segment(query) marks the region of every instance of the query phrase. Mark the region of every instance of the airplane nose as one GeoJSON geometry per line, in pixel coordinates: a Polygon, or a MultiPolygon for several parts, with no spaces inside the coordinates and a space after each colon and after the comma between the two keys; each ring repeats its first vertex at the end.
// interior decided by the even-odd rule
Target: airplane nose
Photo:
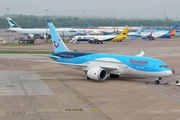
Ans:
{"type": "Polygon", "coordinates": [[[172,75],[172,71],[170,70],[168,71],[166,71],[166,75],[168,76],[172,75]]]}

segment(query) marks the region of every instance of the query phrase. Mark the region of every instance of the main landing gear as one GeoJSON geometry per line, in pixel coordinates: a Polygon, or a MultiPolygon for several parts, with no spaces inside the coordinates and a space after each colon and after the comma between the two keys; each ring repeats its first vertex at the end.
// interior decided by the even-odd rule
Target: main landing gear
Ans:
{"type": "Polygon", "coordinates": [[[159,80],[163,79],[161,78],[155,78],[155,83],[156,85],[160,83],[159,80]]]}
{"type": "Polygon", "coordinates": [[[110,74],[109,77],[112,78],[119,78],[119,75],[110,74]]]}

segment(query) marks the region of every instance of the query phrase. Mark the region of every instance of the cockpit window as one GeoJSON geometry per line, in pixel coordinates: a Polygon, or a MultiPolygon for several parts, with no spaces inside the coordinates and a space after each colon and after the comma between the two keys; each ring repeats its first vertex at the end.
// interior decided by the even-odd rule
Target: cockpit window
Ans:
{"type": "Polygon", "coordinates": [[[161,65],[158,67],[163,68],[168,68],[167,65],[161,65]]]}
{"type": "Polygon", "coordinates": [[[160,65],[159,67],[162,68],[164,66],[160,65]]]}
{"type": "Polygon", "coordinates": [[[163,65],[164,68],[168,68],[167,65],[163,65]]]}

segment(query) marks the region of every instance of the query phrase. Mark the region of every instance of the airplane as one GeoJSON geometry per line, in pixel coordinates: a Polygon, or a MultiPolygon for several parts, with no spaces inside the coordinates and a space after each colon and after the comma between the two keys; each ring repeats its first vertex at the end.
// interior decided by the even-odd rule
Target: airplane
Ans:
{"type": "MultiPolygon", "coordinates": [[[[40,38],[46,38],[46,28],[35,28],[31,29],[29,28],[25,28],[25,29],[20,27],[19,25],[10,18],[6,18],[7,22],[8,20],[9,29],[8,29],[9,31],[14,32],[25,35],[29,38],[39,39],[40,38]]],[[[69,28],[70,29],[64,28],[56,28],[56,30],[58,33],[59,34],[64,37],[71,37],[76,35],[77,33],[78,35],[77,31],[73,30],[69,28]]],[[[47,38],[48,38],[52,37],[50,35],[49,29],[47,29],[47,38]]]]}
{"type": "Polygon", "coordinates": [[[156,38],[154,37],[161,38],[171,38],[172,36],[176,36],[176,30],[178,26],[178,24],[176,24],[176,25],[169,30],[170,31],[164,30],[146,30],[141,33],[142,39],[148,39],[153,40],[156,38]]]}
{"type": "Polygon", "coordinates": [[[120,33],[122,34],[116,35],[102,35],[96,36],[98,35],[94,36],[74,36],[70,42],[77,43],[79,43],[79,41],[88,41],[90,43],[100,44],[99,43],[103,44],[103,41],[121,41],[128,38],[127,34],[128,30],[128,27],[127,27],[123,30],[124,31],[120,33]]]}
{"type": "MultiPolygon", "coordinates": [[[[98,30],[101,34],[106,35],[113,34],[114,30],[112,28],[111,30],[107,29],[106,30],[94,29],[93,28],[89,23],[86,23],[87,27],[87,28],[93,30],[91,29],[96,30],[98,30]]],[[[122,31],[124,30],[119,30],[122,31]]]]}
{"type": "Polygon", "coordinates": [[[129,75],[142,77],[151,78],[156,78],[155,84],[159,84],[159,79],[160,81],[163,77],[167,77],[171,75],[172,73],[171,71],[163,61],[153,58],[147,57],[143,57],[144,53],[142,50],[140,54],[139,54],[135,56],[121,55],[110,54],[98,53],[91,53],[85,52],[71,51],[68,49],[55,29],[55,28],[52,22],[48,19],[47,18],[47,22],[50,30],[51,36],[53,43],[54,53],[49,55],[51,59],[56,61],[57,62],[49,61],[49,62],[61,64],[65,65],[72,68],[84,71],[87,75],[87,79],[97,80],[98,81],[102,81],[106,80],[108,73],[111,79],[112,78],[118,78],[120,74],[121,75],[129,75]]]}
{"type": "Polygon", "coordinates": [[[79,34],[84,35],[96,35],[103,34],[97,29],[73,29],[76,30],[79,34]]]}

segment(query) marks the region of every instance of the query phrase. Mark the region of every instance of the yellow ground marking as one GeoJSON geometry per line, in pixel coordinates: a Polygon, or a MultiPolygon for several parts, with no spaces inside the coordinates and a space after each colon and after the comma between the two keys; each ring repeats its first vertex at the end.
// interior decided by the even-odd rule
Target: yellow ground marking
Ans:
{"type": "Polygon", "coordinates": [[[54,80],[55,82],[59,82],[59,80],[54,80]]]}
{"type": "Polygon", "coordinates": [[[100,110],[93,110],[93,112],[100,112],[100,110]]]}
{"type": "Polygon", "coordinates": [[[0,114],[1,115],[7,116],[6,115],[8,114],[0,114]]]}

